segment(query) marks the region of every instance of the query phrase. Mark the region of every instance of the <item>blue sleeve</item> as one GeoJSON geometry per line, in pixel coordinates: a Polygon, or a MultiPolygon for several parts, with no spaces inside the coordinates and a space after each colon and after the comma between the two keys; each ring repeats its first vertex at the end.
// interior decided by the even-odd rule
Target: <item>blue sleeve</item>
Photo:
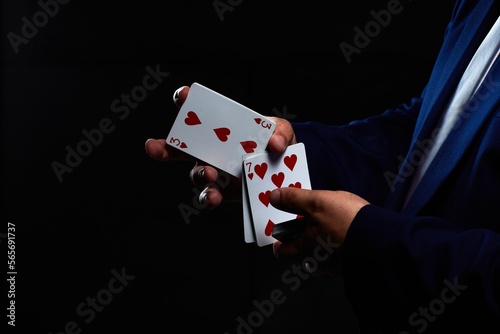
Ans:
{"type": "Polygon", "coordinates": [[[491,325],[491,318],[500,321],[500,234],[482,228],[470,229],[463,229],[448,221],[434,217],[411,217],[373,205],[368,205],[361,209],[351,225],[346,237],[343,253],[343,265],[346,293],[351,301],[356,313],[374,328],[386,328],[392,326],[399,331],[422,332],[428,327],[448,323],[472,322],[480,326],[491,325]]]}
{"type": "Polygon", "coordinates": [[[292,123],[298,142],[304,143],[308,160],[312,189],[346,190],[357,194],[375,204],[382,204],[390,188],[390,175],[395,175],[409,146],[420,107],[422,102],[420,98],[413,98],[410,103],[401,105],[397,108],[387,110],[380,115],[374,116],[361,120],[357,120],[345,125],[327,125],[314,122],[292,123]]]}

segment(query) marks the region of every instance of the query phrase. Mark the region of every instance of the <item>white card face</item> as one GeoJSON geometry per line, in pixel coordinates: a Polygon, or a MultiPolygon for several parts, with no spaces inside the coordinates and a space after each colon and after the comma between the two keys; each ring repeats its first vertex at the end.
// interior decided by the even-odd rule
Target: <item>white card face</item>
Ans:
{"type": "Polygon", "coordinates": [[[276,125],[273,121],[246,107],[212,90],[197,83],[193,83],[186,99],[179,111],[166,140],[168,144],[192,156],[241,179],[241,162],[244,155],[251,153],[264,152],[276,125]]]}
{"type": "Polygon", "coordinates": [[[249,204],[251,219],[253,223],[255,238],[258,246],[266,246],[277,240],[271,236],[274,225],[297,217],[297,214],[290,213],[274,208],[269,202],[269,195],[273,189],[285,187],[298,187],[304,189],[311,189],[309,174],[304,144],[300,143],[289,146],[285,152],[281,154],[266,152],[258,154],[253,154],[243,159],[243,168],[247,191],[247,200],[249,204]]]}
{"type": "Polygon", "coordinates": [[[248,195],[246,183],[246,178],[242,176],[242,201],[244,233],[244,239],[246,243],[251,243],[256,242],[255,234],[252,220],[251,213],[250,204],[248,200],[248,195]]]}

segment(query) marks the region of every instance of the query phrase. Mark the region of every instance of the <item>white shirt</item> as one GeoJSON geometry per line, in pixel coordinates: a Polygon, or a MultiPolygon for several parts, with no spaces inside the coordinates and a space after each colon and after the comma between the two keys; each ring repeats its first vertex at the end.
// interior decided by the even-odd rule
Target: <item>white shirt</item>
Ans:
{"type": "Polygon", "coordinates": [[[411,181],[410,187],[406,197],[405,206],[413,193],[428,167],[446,138],[455,125],[471,98],[478,89],[498,57],[500,52],[500,17],[499,17],[479,47],[471,60],[462,77],[443,114],[436,128],[439,130],[433,144],[423,162],[416,169],[411,181]]]}

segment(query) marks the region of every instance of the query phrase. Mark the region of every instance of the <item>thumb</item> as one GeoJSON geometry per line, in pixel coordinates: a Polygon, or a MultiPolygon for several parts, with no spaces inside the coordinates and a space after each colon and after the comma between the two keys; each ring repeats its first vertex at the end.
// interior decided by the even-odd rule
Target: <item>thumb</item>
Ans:
{"type": "Polygon", "coordinates": [[[286,187],[273,190],[270,195],[269,200],[271,205],[276,208],[287,212],[305,215],[309,213],[311,206],[312,202],[311,190],[304,189],[291,187],[286,187]]]}

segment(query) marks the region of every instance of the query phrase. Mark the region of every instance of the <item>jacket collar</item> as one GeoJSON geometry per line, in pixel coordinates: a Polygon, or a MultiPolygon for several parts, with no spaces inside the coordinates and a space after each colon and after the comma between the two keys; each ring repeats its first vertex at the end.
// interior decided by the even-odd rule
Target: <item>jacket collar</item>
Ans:
{"type": "MultiPolygon", "coordinates": [[[[457,18],[451,22],[447,29],[447,36],[437,60],[431,77],[423,95],[423,101],[415,129],[413,143],[399,173],[399,182],[395,183],[393,190],[389,195],[386,203],[386,207],[414,215],[418,213],[429,200],[457,164],[472,141],[474,136],[498,102],[499,93],[472,99],[466,109],[475,111],[464,115],[461,124],[452,131],[435,157],[428,170],[433,172],[425,174],[403,211],[402,207],[406,192],[411,182],[411,168],[417,168],[412,163],[413,153],[421,149],[421,143],[431,139],[438,123],[439,118],[474,53],[497,17],[488,13],[495,1],[491,0],[482,2],[481,6],[476,6],[469,16],[460,17],[460,8],[457,9],[457,18]]],[[[499,66],[497,62],[487,76],[498,77],[499,66]]],[[[483,87],[491,82],[485,80],[483,87]]],[[[485,92],[480,88],[477,93],[485,92]]]]}

